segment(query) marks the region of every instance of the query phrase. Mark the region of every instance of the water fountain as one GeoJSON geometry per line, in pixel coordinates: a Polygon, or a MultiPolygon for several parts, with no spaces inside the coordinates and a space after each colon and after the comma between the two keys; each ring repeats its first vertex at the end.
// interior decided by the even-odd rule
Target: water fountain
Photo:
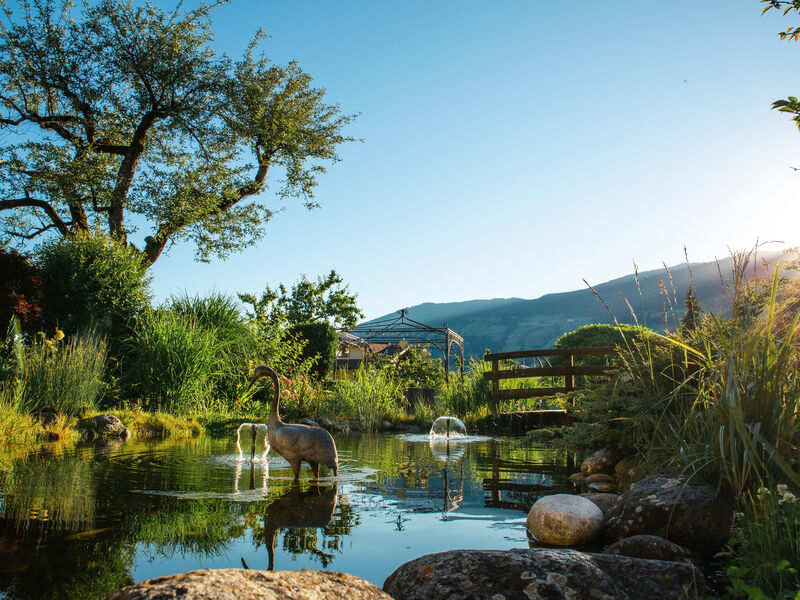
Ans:
{"type": "Polygon", "coordinates": [[[440,416],[433,423],[429,435],[431,438],[438,437],[443,437],[448,439],[467,438],[466,427],[460,419],[448,416],[440,416]]]}
{"type": "Polygon", "coordinates": [[[240,443],[242,430],[245,429],[250,428],[251,432],[251,438],[252,442],[251,447],[251,461],[255,459],[256,441],[260,432],[263,432],[265,449],[261,457],[261,461],[266,461],[268,452],[270,447],[267,437],[267,425],[260,423],[242,423],[237,430],[237,435],[236,446],[239,453],[239,459],[242,460],[242,449],[240,443]]]}

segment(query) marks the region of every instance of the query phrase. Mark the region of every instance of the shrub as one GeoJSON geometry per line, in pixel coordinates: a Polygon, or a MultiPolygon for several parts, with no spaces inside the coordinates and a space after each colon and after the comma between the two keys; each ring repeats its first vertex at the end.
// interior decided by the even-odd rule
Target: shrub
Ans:
{"type": "Polygon", "coordinates": [[[375,430],[383,419],[391,419],[402,415],[402,386],[384,370],[361,366],[351,377],[336,380],[328,393],[321,411],[326,416],[333,418],[346,418],[355,416],[367,430],[375,430]]]}
{"type": "Polygon", "coordinates": [[[106,348],[102,339],[94,333],[86,333],[65,338],[58,329],[55,337],[49,340],[42,335],[36,336],[29,346],[23,346],[21,340],[17,341],[16,361],[13,376],[4,379],[2,386],[7,397],[13,397],[15,405],[24,412],[33,413],[43,409],[51,409],[65,415],[76,416],[86,409],[96,406],[104,390],[103,377],[106,359],[106,348]]]}
{"type": "Polygon", "coordinates": [[[332,372],[334,367],[338,335],[335,329],[327,323],[315,322],[309,322],[301,324],[294,325],[288,329],[288,334],[306,341],[301,356],[301,360],[315,360],[310,374],[321,380],[327,378],[332,372]]]}
{"type": "Polygon", "coordinates": [[[111,336],[112,343],[127,330],[128,323],[148,306],[150,298],[149,283],[145,264],[134,250],[123,246],[104,234],[82,234],[43,244],[39,250],[37,260],[40,267],[44,294],[43,299],[43,318],[46,326],[52,328],[58,326],[69,334],[96,327],[99,332],[111,336]]]}
{"type": "Polygon", "coordinates": [[[31,335],[41,328],[41,315],[42,285],[38,268],[23,255],[15,251],[8,251],[0,249],[0,271],[4,274],[0,284],[0,331],[5,331],[11,322],[12,316],[16,316],[20,320],[21,330],[31,335]]]}
{"type": "Polygon", "coordinates": [[[150,411],[163,411],[175,414],[185,414],[207,409],[214,395],[214,378],[222,372],[226,355],[224,345],[218,340],[214,330],[203,328],[195,318],[183,315],[167,309],[160,309],[142,315],[137,321],[132,334],[125,341],[126,368],[123,377],[123,386],[128,396],[144,409],[150,411]]]}

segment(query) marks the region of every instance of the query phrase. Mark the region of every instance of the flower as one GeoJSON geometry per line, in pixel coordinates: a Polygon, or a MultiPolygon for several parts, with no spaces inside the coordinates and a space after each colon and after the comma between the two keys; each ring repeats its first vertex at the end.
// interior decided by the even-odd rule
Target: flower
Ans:
{"type": "Polygon", "coordinates": [[[56,341],[60,341],[61,340],[65,337],[64,333],[60,329],[56,328],[55,333],[53,337],[56,341]]]}
{"type": "Polygon", "coordinates": [[[785,503],[789,504],[793,504],[797,502],[797,498],[792,492],[786,491],[783,495],[781,499],[779,499],[778,504],[781,505],[785,503]]]}
{"type": "Polygon", "coordinates": [[[776,492],[781,495],[787,494],[788,490],[788,486],[785,484],[778,484],[776,487],[776,492]]]}
{"type": "Polygon", "coordinates": [[[51,340],[47,339],[43,341],[44,342],[46,346],[51,347],[53,346],[53,342],[51,340]]]}

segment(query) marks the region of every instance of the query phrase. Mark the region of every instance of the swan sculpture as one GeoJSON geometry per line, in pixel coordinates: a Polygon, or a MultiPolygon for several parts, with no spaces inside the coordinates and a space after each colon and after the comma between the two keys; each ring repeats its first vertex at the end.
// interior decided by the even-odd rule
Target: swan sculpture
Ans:
{"type": "Polygon", "coordinates": [[[318,477],[320,463],[332,470],[334,475],[338,475],[338,458],[336,446],[329,432],[319,427],[297,424],[287,424],[282,421],[279,414],[279,406],[280,390],[278,377],[274,370],[267,366],[256,366],[248,388],[249,390],[256,381],[264,377],[270,377],[273,382],[273,399],[267,423],[267,435],[270,447],[288,461],[293,471],[295,480],[299,480],[299,473],[302,460],[308,461],[315,479],[318,477]]]}

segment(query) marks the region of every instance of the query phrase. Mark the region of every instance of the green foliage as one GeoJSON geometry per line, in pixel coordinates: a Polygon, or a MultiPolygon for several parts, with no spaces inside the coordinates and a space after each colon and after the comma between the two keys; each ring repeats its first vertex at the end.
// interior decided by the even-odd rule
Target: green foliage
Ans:
{"type": "Polygon", "coordinates": [[[0,249],[0,272],[4,273],[0,284],[0,331],[8,327],[13,315],[19,319],[22,330],[29,334],[33,334],[41,328],[41,313],[42,285],[38,268],[29,261],[27,257],[15,251],[8,251],[0,249]]]}
{"type": "Polygon", "coordinates": [[[402,386],[387,370],[363,367],[357,370],[353,376],[336,380],[328,393],[321,411],[324,415],[334,418],[356,418],[360,420],[363,427],[369,430],[376,430],[383,419],[391,419],[399,416],[403,413],[402,400],[402,386]]]}
{"type": "Polygon", "coordinates": [[[192,414],[209,409],[214,397],[214,381],[225,369],[226,347],[217,337],[214,329],[205,328],[195,319],[170,310],[162,309],[143,314],[138,320],[132,334],[126,341],[126,368],[123,374],[123,386],[129,398],[144,410],[169,412],[175,414],[192,414]]]}
{"type": "Polygon", "coordinates": [[[697,328],[702,318],[703,310],[695,293],[694,286],[690,286],[687,290],[684,303],[686,311],[680,322],[682,330],[693,330],[697,328]]]}
{"type": "Polygon", "coordinates": [[[150,300],[150,278],[146,276],[146,267],[138,254],[102,233],[82,233],[54,242],[48,242],[42,245],[37,255],[44,292],[43,301],[43,317],[47,327],[59,327],[69,334],[96,327],[101,333],[111,335],[112,341],[126,332],[131,320],[138,316],[148,305],[150,300]]]}
{"type": "Polygon", "coordinates": [[[289,335],[305,341],[301,356],[302,361],[313,361],[313,366],[310,373],[319,380],[325,379],[332,373],[335,362],[338,335],[336,331],[331,325],[321,322],[308,322],[291,326],[288,331],[289,335]]]}
{"type": "Polygon", "coordinates": [[[56,329],[56,336],[50,340],[41,335],[36,336],[29,345],[24,345],[18,336],[6,344],[14,347],[13,366],[6,371],[0,383],[0,395],[19,410],[28,413],[34,413],[44,409],[53,410],[63,415],[75,416],[97,405],[103,394],[106,357],[106,345],[100,337],[90,332],[64,338],[60,331],[56,329]]]}
{"type": "MultiPolygon", "coordinates": [[[[641,344],[645,340],[653,340],[656,333],[646,327],[624,324],[588,324],[566,333],[561,336],[554,342],[553,347],[557,349],[566,348],[600,348],[605,347],[626,350],[641,344]]],[[[589,357],[575,357],[575,364],[602,364],[607,357],[589,357]]]]}
{"type": "Polygon", "coordinates": [[[314,189],[327,164],[338,161],[338,145],[353,139],[341,133],[354,117],[325,102],[325,92],[294,62],[281,66],[256,53],[258,42],[266,36],[259,32],[238,62],[218,53],[213,38],[213,9],[223,3],[201,4],[192,10],[164,10],[150,3],[139,7],[121,0],[76,3],[65,0],[44,0],[7,7],[5,25],[0,31],[0,105],[4,109],[3,122],[11,137],[0,155],[0,206],[5,234],[20,241],[46,233],[67,236],[101,225],[124,244],[136,228],[146,229],[141,252],[147,264],[152,264],[171,243],[186,239],[196,243],[196,258],[203,260],[241,250],[258,240],[273,213],[257,200],[267,186],[267,173],[277,170],[283,177],[279,197],[299,197],[308,208],[315,208],[314,189]]]}
{"type": "Polygon", "coordinates": [[[441,360],[432,358],[428,349],[408,346],[402,354],[375,357],[370,360],[370,366],[384,371],[399,382],[404,390],[410,387],[431,388],[438,390],[442,389],[445,383],[445,375],[441,360]]]}
{"type": "Polygon", "coordinates": [[[282,283],[276,291],[267,286],[259,299],[251,294],[238,294],[241,300],[252,307],[251,318],[262,319],[277,325],[286,323],[290,326],[308,322],[324,322],[347,329],[354,327],[359,319],[365,317],[356,304],[357,294],[351,294],[347,285],[342,286],[344,279],[334,269],[325,277],[318,277],[316,282],[309,281],[305,275],[288,291],[282,283]]]}
{"type": "Polygon", "coordinates": [[[800,505],[795,494],[789,490],[788,486],[779,484],[776,488],[760,488],[755,496],[748,496],[744,506],[746,513],[739,513],[730,544],[735,555],[728,569],[730,584],[727,590],[732,598],[749,598],[755,600],[793,600],[800,596],[800,505]]]}

